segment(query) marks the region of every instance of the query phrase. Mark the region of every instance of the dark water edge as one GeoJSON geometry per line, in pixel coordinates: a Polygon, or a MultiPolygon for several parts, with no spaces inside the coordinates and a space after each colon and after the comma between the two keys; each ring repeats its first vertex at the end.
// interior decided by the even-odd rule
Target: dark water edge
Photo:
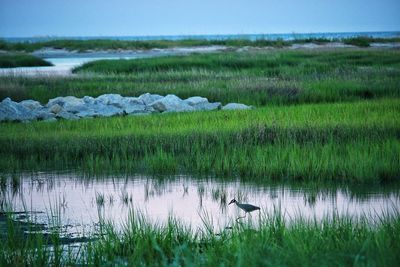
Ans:
{"type": "Polygon", "coordinates": [[[391,38],[400,36],[400,31],[384,31],[382,32],[333,32],[311,33],[291,33],[269,34],[232,34],[210,35],[166,35],[144,36],[47,36],[25,37],[3,37],[4,40],[10,42],[30,42],[30,43],[64,39],[75,40],[83,40],[106,39],[114,40],[137,41],[160,40],[175,40],[194,39],[217,40],[242,39],[255,40],[265,39],[266,40],[276,40],[281,39],[285,41],[300,39],[315,38],[338,39],[343,39],[364,36],[375,38],[391,38]]]}
{"type": "Polygon", "coordinates": [[[2,174],[1,182],[0,199],[2,211],[25,212],[24,216],[45,225],[49,225],[48,219],[56,216],[68,233],[80,237],[79,232],[88,232],[102,221],[110,221],[118,226],[126,222],[130,212],[139,212],[146,216],[150,221],[164,223],[172,216],[192,227],[202,227],[204,218],[211,218],[216,229],[222,229],[232,224],[236,218],[244,214],[236,205],[227,205],[233,197],[243,203],[250,203],[261,207],[260,214],[257,212],[245,219],[257,223],[259,216],[273,213],[278,208],[289,222],[299,217],[306,220],[313,219],[321,220],[327,217],[336,216],[365,217],[373,223],[385,214],[395,214],[400,208],[400,185],[377,186],[341,185],[318,183],[285,183],[271,182],[259,183],[232,179],[228,180],[212,176],[182,175],[111,174],[105,175],[86,175],[78,172],[66,171],[64,172],[45,172],[2,174]]]}

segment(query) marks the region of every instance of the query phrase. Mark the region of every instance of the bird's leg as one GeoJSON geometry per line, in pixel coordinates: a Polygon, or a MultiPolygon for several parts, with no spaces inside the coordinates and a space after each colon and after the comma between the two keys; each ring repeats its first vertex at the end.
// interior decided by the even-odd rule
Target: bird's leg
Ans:
{"type": "Polygon", "coordinates": [[[239,216],[236,220],[237,222],[240,218],[241,219],[245,218],[247,213],[246,212],[244,216],[239,216]]]}

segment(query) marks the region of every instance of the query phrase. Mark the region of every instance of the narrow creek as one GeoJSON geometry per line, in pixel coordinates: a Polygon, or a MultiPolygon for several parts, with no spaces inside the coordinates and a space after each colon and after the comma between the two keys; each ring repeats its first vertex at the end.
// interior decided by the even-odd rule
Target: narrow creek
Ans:
{"type": "Polygon", "coordinates": [[[398,211],[400,204],[399,187],[388,186],[365,187],[361,186],[347,187],[318,187],[290,184],[258,184],[240,181],[227,181],[213,177],[208,178],[184,175],[161,177],[155,177],[140,175],[89,177],[72,172],[63,173],[43,172],[31,174],[22,174],[15,178],[9,176],[3,181],[0,196],[4,209],[7,203],[12,203],[12,210],[16,213],[15,220],[31,220],[38,224],[49,225],[57,221],[68,235],[77,237],[94,232],[100,221],[112,222],[116,227],[120,227],[126,223],[130,212],[134,211],[146,217],[150,222],[163,224],[172,216],[193,229],[205,227],[205,222],[213,226],[216,232],[231,226],[236,222],[236,218],[245,214],[235,204],[227,205],[233,197],[242,203],[250,203],[258,206],[262,209],[252,213],[242,220],[246,222],[251,221],[256,224],[260,216],[268,216],[278,209],[288,222],[299,217],[319,220],[327,216],[344,215],[355,217],[365,215],[372,220],[384,214],[398,211]]]}

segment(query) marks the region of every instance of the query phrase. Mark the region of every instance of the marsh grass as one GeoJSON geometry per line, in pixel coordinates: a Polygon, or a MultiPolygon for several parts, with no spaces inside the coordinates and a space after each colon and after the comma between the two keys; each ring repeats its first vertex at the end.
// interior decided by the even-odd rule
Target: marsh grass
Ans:
{"type": "Polygon", "coordinates": [[[0,53],[0,68],[6,68],[25,67],[46,66],[52,66],[52,64],[40,58],[36,57],[32,55],[20,53],[10,54],[12,53],[0,53]]]}
{"type": "Polygon", "coordinates": [[[125,224],[119,229],[109,223],[102,221],[98,240],[90,241],[79,246],[79,252],[71,253],[69,249],[56,243],[51,246],[46,246],[45,238],[39,234],[33,235],[28,239],[17,236],[12,222],[1,244],[0,265],[5,266],[12,264],[16,266],[31,265],[82,265],[97,266],[101,265],[164,266],[188,265],[193,266],[214,266],[221,265],[234,266],[367,266],[371,265],[384,266],[397,266],[400,260],[397,252],[400,248],[400,222],[398,213],[387,213],[378,217],[372,214],[362,216],[357,218],[332,214],[318,221],[314,219],[307,220],[299,216],[288,222],[282,215],[278,207],[267,213],[262,213],[256,223],[234,222],[229,229],[216,232],[209,224],[212,219],[204,215],[204,228],[193,229],[172,217],[164,224],[152,223],[140,212],[131,212],[125,224]]]}
{"type": "Polygon", "coordinates": [[[280,48],[289,46],[295,43],[310,43],[323,44],[331,42],[339,42],[350,43],[353,45],[364,47],[366,43],[378,43],[399,42],[400,38],[396,37],[392,38],[374,38],[366,36],[338,39],[318,38],[296,38],[293,40],[288,40],[278,39],[274,40],[261,38],[254,40],[244,38],[219,40],[194,39],[172,40],[156,40],[134,41],[103,39],[85,40],[79,40],[65,39],[36,42],[8,42],[0,39],[0,50],[11,51],[19,51],[32,52],[44,48],[64,49],[72,51],[77,51],[82,52],[92,50],[147,50],[157,48],[190,47],[203,46],[209,46],[218,45],[232,47],[243,47],[247,46],[254,47],[271,47],[280,48]]]}
{"type": "Polygon", "coordinates": [[[33,99],[46,103],[52,97],[71,95],[79,97],[90,95],[95,97],[101,94],[113,92],[128,96],[138,96],[143,93],[175,94],[182,98],[198,95],[206,97],[211,101],[224,103],[237,102],[258,106],[281,104],[288,104],[354,101],[362,99],[389,97],[399,97],[400,71],[400,54],[398,50],[375,50],[345,49],[339,51],[335,50],[321,51],[264,51],[241,53],[219,53],[203,55],[200,54],[147,59],[98,61],[86,64],[74,70],[80,75],[69,78],[44,78],[0,77],[0,99],[10,97],[14,100],[33,99]]]}
{"type": "Polygon", "coordinates": [[[0,40],[0,49],[8,51],[19,51],[32,52],[44,48],[65,49],[71,51],[75,51],[84,52],[90,50],[147,50],[157,48],[163,49],[177,47],[186,47],[209,46],[218,45],[236,47],[249,46],[262,47],[266,46],[271,47],[283,47],[288,46],[292,43],[289,41],[284,41],[280,39],[276,40],[270,40],[260,39],[256,40],[240,39],[218,40],[193,39],[177,40],[160,40],[138,41],[110,40],[108,39],[99,39],[95,40],[57,40],[29,43],[31,42],[23,42],[15,43],[3,41],[0,40]]]}
{"type": "Polygon", "coordinates": [[[373,43],[396,43],[400,42],[400,38],[399,37],[395,38],[374,38],[366,36],[361,36],[359,37],[358,37],[343,39],[343,43],[353,45],[360,47],[368,47],[373,43]]]}
{"type": "Polygon", "coordinates": [[[399,176],[399,135],[399,100],[376,100],[354,103],[302,105],[292,106],[277,106],[247,111],[229,111],[168,114],[143,117],[122,117],[73,121],[61,121],[53,124],[43,123],[22,124],[4,123],[0,125],[0,142],[1,166],[4,170],[50,168],[82,168],[91,172],[113,170],[132,172],[170,173],[189,172],[216,174],[231,177],[249,177],[263,179],[316,180],[334,180],[372,183],[397,180],[399,176]]]}

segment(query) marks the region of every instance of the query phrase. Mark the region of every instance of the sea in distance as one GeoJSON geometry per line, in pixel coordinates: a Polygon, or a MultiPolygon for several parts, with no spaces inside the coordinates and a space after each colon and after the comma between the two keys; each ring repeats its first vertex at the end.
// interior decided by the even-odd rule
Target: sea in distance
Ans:
{"type": "Polygon", "coordinates": [[[239,39],[260,40],[258,39],[275,40],[281,39],[287,41],[299,39],[317,38],[334,39],[342,39],[358,37],[388,38],[400,37],[400,31],[392,31],[388,32],[332,32],[310,33],[296,33],[252,34],[231,34],[209,35],[165,35],[143,36],[49,36],[18,37],[2,38],[2,39],[9,42],[39,42],[64,39],[81,40],[106,39],[116,40],[135,41],[164,40],[173,40],[196,39],[216,40],[239,39]]]}

